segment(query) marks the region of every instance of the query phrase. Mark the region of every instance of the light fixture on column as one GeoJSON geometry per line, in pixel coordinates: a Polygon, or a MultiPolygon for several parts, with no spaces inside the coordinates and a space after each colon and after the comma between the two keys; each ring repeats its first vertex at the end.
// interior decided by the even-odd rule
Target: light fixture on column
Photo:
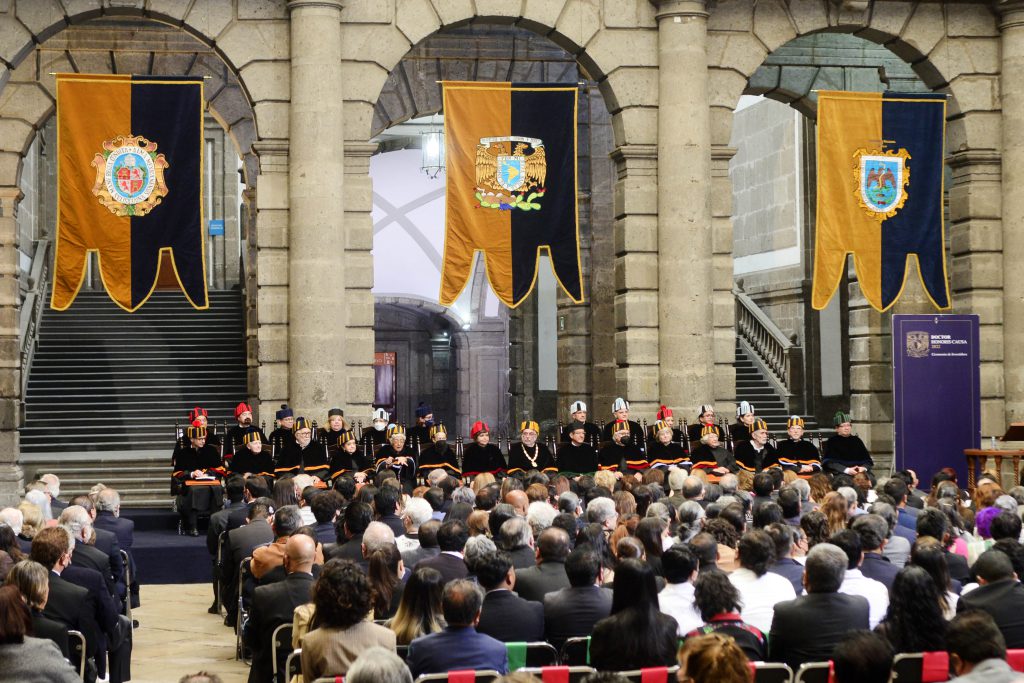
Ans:
{"type": "Polygon", "coordinates": [[[425,132],[421,133],[421,170],[432,179],[436,179],[438,175],[445,170],[445,143],[443,129],[432,120],[430,126],[425,132]]]}

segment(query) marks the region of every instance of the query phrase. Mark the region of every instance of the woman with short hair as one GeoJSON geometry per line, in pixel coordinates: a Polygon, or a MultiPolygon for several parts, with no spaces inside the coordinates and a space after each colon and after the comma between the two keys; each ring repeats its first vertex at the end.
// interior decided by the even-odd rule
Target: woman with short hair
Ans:
{"type": "Polygon", "coordinates": [[[54,643],[47,639],[33,637],[34,631],[31,613],[18,588],[13,585],[0,586],[0,660],[3,664],[0,670],[0,681],[18,682],[78,683],[79,677],[54,643]]]}

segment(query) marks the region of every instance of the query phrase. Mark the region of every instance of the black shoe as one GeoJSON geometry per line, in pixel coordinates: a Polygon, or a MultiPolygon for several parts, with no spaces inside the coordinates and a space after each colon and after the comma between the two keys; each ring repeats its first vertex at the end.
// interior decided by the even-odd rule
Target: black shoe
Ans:
{"type": "Polygon", "coordinates": [[[213,603],[208,609],[208,613],[211,614],[219,614],[219,609],[217,605],[213,603]]]}
{"type": "Polygon", "coordinates": [[[133,629],[138,629],[140,625],[138,620],[134,619],[132,621],[132,625],[133,629]]]}

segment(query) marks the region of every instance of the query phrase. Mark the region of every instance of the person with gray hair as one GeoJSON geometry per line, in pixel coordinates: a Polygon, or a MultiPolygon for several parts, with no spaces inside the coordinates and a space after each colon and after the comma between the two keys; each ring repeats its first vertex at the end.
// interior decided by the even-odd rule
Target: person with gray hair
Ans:
{"type": "Polygon", "coordinates": [[[396,537],[396,545],[401,553],[413,551],[420,547],[419,532],[419,527],[432,519],[433,510],[429,503],[423,498],[417,497],[411,497],[406,502],[401,515],[406,532],[400,536],[396,537]]]}
{"type": "MultiPolygon", "coordinates": [[[[279,508],[274,515],[272,525],[275,539],[271,544],[257,548],[252,551],[251,572],[256,579],[261,579],[272,570],[277,570],[279,574],[284,571],[283,567],[287,540],[305,525],[298,505],[286,505],[279,508]]],[[[323,566],[324,560],[322,544],[317,543],[314,564],[323,566]]]]}
{"type": "Polygon", "coordinates": [[[768,661],[782,662],[798,669],[803,662],[827,661],[836,645],[844,640],[849,631],[869,629],[869,604],[864,597],[838,593],[846,573],[849,560],[847,554],[840,548],[830,543],[819,543],[807,555],[803,582],[807,595],[776,604],[768,641],[769,645],[768,661]]]}
{"type": "Polygon", "coordinates": [[[435,469],[427,475],[427,485],[432,488],[437,487],[449,477],[448,473],[442,469],[435,469]]]}
{"type": "Polygon", "coordinates": [[[54,519],[50,502],[49,494],[44,489],[35,489],[27,491],[23,500],[37,506],[41,511],[44,525],[48,522],[54,519]]]}
{"type": "Polygon", "coordinates": [[[706,513],[703,507],[696,500],[688,500],[679,506],[677,515],[678,519],[677,537],[681,543],[688,544],[698,534],[702,531],[703,523],[706,513]]]}
{"type": "Polygon", "coordinates": [[[538,538],[543,531],[552,525],[557,512],[551,505],[546,502],[536,501],[529,505],[527,512],[527,520],[531,527],[534,538],[538,538]]]}
{"type": "Polygon", "coordinates": [[[471,575],[476,575],[476,563],[490,554],[498,551],[497,547],[493,541],[485,535],[471,536],[467,541],[463,551],[463,559],[471,575]]]}
{"type": "Polygon", "coordinates": [[[618,517],[614,502],[611,498],[599,497],[591,501],[587,507],[587,519],[588,523],[596,523],[601,525],[609,531],[613,531],[617,525],[618,517]]]}
{"type": "Polygon", "coordinates": [[[72,553],[72,566],[96,570],[103,578],[109,592],[113,595],[123,597],[124,593],[123,583],[119,583],[111,566],[109,556],[90,542],[94,535],[93,522],[92,518],[86,509],[77,505],[70,505],[63,511],[58,519],[58,525],[67,530],[75,541],[72,553]]]}
{"type": "Polygon", "coordinates": [[[865,511],[858,506],[858,496],[856,490],[851,487],[843,486],[836,490],[843,496],[847,504],[848,514],[849,519],[865,514],[865,511]]]}
{"type": "Polygon", "coordinates": [[[888,524],[890,534],[886,544],[882,551],[883,556],[898,568],[904,568],[910,556],[912,543],[916,540],[916,533],[897,524],[897,510],[890,504],[878,501],[869,508],[870,513],[878,515],[888,524]]]}
{"type": "Polygon", "coordinates": [[[582,511],[580,497],[571,491],[565,491],[558,496],[558,512],[571,514],[578,518],[582,511]]]}
{"type": "Polygon", "coordinates": [[[55,474],[51,473],[47,473],[40,476],[39,479],[46,487],[47,492],[50,497],[51,507],[58,515],[68,504],[59,499],[60,491],[60,478],[55,474]]]}
{"type": "Polygon", "coordinates": [[[371,554],[387,545],[396,545],[396,538],[393,531],[388,525],[378,521],[372,521],[367,527],[363,535],[361,544],[364,561],[371,554]]]}
{"type": "Polygon", "coordinates": [[[536,562],[536,557],[534,547],[534,537],[528,521],[524,517],[515,516],[505,521],[501,526],[498,539],[498,545],[511,555],[515,569],[523,569],[534,566],[536,562]]]}
{"type": "Polygon", "coordinates": [[[734,474],[730,473],[721,477],[718,483],[722,490],[722,496],[730,496],[735,494],[739,485],[738,477],[734,474]]]}
{"type": "Polygon", "coordinates": [[[0,510],[0,522],[10,527],[14,532],[16,536],[21,535],[24,518],[22,511],[16,508],[7,507],[0,510]]]}
{"type": "Polygon", "coordinates": [[[815,509],[816,504],[810,500],[811,491],[809,482],[804,479],[797,479],[786,485],[792,488],[799,493],[801,504],[801,513],[805,514],[815,509]]]}
{"type": "Polygon", "coordinates": [[[379,646],[374,646],[362,652],[347,672],[345,679],[348,683],[412,683],[413,679],[409,669],[404,662],[395,652],[379,646]]]}
{"type": "Polygon", "coordinates": [[[451,499],[453,504],[461,503],[465,503],[471,506],[475,506],[476,499],[476,495],[471,487],[463,485],[455,489],[452,493],[451,499]]]}
{"type": "Polygon", "coordinates": [[[132,607],[138,607],[140,603],[139,596],[139,585],[135,562],[132,550],[134,539],[134,521],[120,516],[120,496],[117,490],[107,487],[98,493],[95,505],[96,510],[93,525],[99,536],[104,532],[109,532],[115,536],[120,549],[127,551],[131,582],[129,588],[131,592],[132,607]]]}

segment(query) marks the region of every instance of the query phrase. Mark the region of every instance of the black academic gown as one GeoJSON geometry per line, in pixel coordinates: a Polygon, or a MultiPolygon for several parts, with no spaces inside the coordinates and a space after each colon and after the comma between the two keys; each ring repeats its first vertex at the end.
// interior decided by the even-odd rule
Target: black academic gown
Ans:
{"type": "Polygon", "coordinates": [[[538,441],[531,447],[527,447],[520,442],[512,443],[509,448],[508,463],[508,474],[525,473],[534,470],[545,472],[557,472],[553,457],[547,447],[538,441]]]}
{"type": "Polygon", "coordinates": [[[497,476],[505,473],[506,469],[505,459],[498,446],[492,443],[482,446],[474,442],[465,446],[463,450],[463,477],[473,477],[482,473],[489,473],[497,476]]]}
{"type": "Polygon", "coordinates": [[[798,440],[788,438],[779,442],[776,449],[779,461],[782,467],[794,471],[803,478],[808,478],[822,470],[821,458],[817,448],[812,442],[802,438],[798,440]],[[809,465],[813,468],[811,472],[805,473],[799,473],[800,468],[805,465],[809,465]]]}
{"type": "Polygon", "coordinates": [[[418,460],[418,476],[425,477],[435,470],[442,469],[452,476],[458,478],[462,476],[456,453],[452,447],[446,443],[443,447],[434,443],[421,451],[418,460]]]}
{"type": "Polygon", "coordinates": [[[730,436],[734,447],[741,442],[749,440],[751,433],[748,426],[739,421],[737,421],[729,426],[730,436]]]}
{"type": "Polygon", "coordinates": [[[835,434],[826,441],[823,463],[824,469],[833,474],[842,474],[847,467],[859,466],[865,467],[870,471],[873,466],[873,461],[864,443],[858,436],[854,435],[843,437],[835,434]]]}
{"type": "Polygon", "coordinates": [[[658,441],[654,441],[649,445],[647,453],[648,460],[652,468],[675,466],[689,468],[691,464],[690,458],[680,443],[673,441],[666,445],[662,444],[658,441]]]}
{"type": "Polygon", "coordinates": [[[390,443],[381,447],[376,454],[375,467],[376,471],[380,472],[386,469],[390,469],[395,472],[399,480],[403,484],[403,488],[407,488],[411,491],[415,486],[416,460],[415,454],[411,447],[406,446],[398,453],[390,443]],[[387,465],[387,459],[396,457],[405,457],[409,459],[408,464],[404,465],[397,464],[387,465]]]}
{"type": "MultiPolygon", "coordinates": [[[[584,422],[584,429],[586,436],[585,443],[590,445],[596,449],[599,445],[601,440],[601,429],[595,423],[589,422],[584,422]]],[[[571,441],[569,433],[572,424],[562,427],[561,434],[561,439],[562,443],[568,443],[571,441]]]]}
{"type": "Polygon", "coordinates": [[[253,454],[246,445],[236,450],[228,466],[228,471],[233,474],[249,474],[274,477],[274,468],[269,448],[265,445],[259,454],[253,454]]]}
{"type": "Polygon", "coordinates": [[[732,473],[736,473],[739,469],[734,456],[721,444],[716,448],[713,449],[705,444],[700,444],[691,453],[692,469],[704,469],[710,474],[713,469],[721,467],[725,467],[732,473]]]}
{"type": "Polygon", "coordinates": [[[592,474],[598,470],[598,456],[596,451],[587,441],[578,446],[571,442],[560,445],[557,456],[558,472],[569,475],[577,475],[592,474]]]}
{"type": "Polygon", "coordinates": [[[358,472],[370,473],[372,469],[366,462],[361,449],[357,447],[356,452],[350,453],[339,447],[328,449],[330,454],[329,467],[329,475],[331,479],[336,479],[341,476],[349,475],[353,475],[358,472]]]}
{"type": "MultiPolygon", "coordinates": [[[[233,452],[237,448],[243,445],[243,437],[245,433],[254,427],[254,425],[244,427],[240,425],[236,424],[227,430],[223,444],[225,448],[233,452]]],[[[270,443],[268,438],[261,429],[257,427],[260,437],[261,443],[270,443]]]]}
{"type": "MultiPolygon", "coordinates": [[[[700,441],[705,424],[698,422],[688,426],[687,434],[691,445],[691,454],[700,445],[700,441]]],[[[713,426],[718,435],[720,444],[725,445],[726,439],[723,429],[719,425],[715,424],[713,426]]]]}
{"type": "Polygon", "coordinates": [[[382,446],[388,443],[387,434],[387,430],[378,430],[371,426],[363,429],[363,431],[359,441],[360,445],[372,451],[374,446],[382,446]]]}
{"type": "Polygon", "coordinates": [[[639,471],[648,468],[649,464],[642,451],[635,444],[623,445],[611,441],[603,445],[598,454],[598,462],[600,470],[620,471],[622,467],[632,471],[639,471]]]}
{"type": "MultiPolygon", "coordinates": [[[[632,440],[642,451],[646,444],[646,435],[642,426],[637,422],[633,420],[627,420],[632,440]]],[[[604,425],[601,434],[601,441],[612,442],[612,431],[614,427],[615,421],[613,420],[604,425]]]]}
{"type": "Polygon", "coordinates": [[[273,446],[275,453],[279,453],[288,446],[295,443],[295,438],[292,430],[282,427],[278,427],[269,434],[270,441],[268,442],[273,446]]]}
{"type": "Polygon", "coordinates": [[[762,449],[758,450],[749,438],[741,442],[734,444],[734,454],[736,463],[740,469],[750,472],[757,473],[769,468],[779,468],[780,466],[775,448],[770,443],[766,443],[762,449]]]}
{"type": "Polygon", "coordinates": [[[430,433],[430,426],[422,425],[413,425],[407,429],[407,444],[414,448],[418,446],[424,449],[431,445],[430,433]]]}

